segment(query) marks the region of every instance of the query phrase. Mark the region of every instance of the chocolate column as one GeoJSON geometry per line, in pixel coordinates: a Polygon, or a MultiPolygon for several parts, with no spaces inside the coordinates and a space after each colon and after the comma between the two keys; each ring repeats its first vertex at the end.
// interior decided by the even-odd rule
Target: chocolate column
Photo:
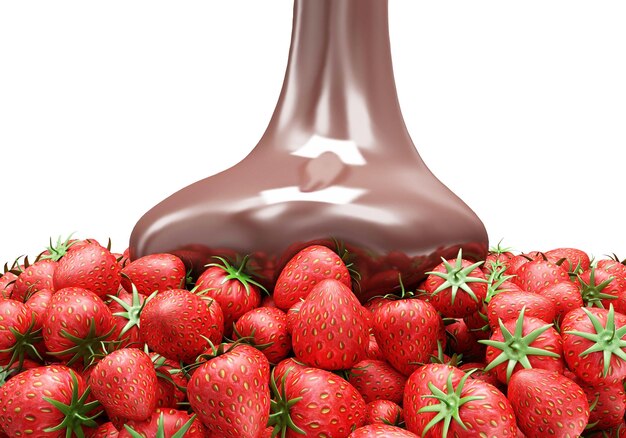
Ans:
{"type": "Polygon", "coordinates": [[[453,257],[461,246],[469,259],[483,258],[487,248],[487,236],[484,226],[475,213],[433,175],[420,158],[406,129],[397,98],[391,58],[388,27],[388,5],[386,0],[296,0],[288,67],[279,101],[268,128],[258,144],[247,157],[231,168],[190,185],[161,202],[142,217],[132,233],[130,245],[132,259],[151,253],[175,252],[200,271],[214,254],[230,257],[252,254],[253,262],[271,278],[297,250],[313,242],[348,248],[361,276],[359,283],[361,298],[388,291],[398,284],[399,274],[406,285],[415,285],[442,257],[453,257]]]}

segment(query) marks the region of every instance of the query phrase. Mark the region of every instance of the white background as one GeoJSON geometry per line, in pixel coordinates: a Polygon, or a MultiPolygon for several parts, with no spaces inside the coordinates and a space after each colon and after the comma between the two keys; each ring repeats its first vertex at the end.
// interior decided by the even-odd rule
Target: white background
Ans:
{"type": "MultiPolygon", "coordinates": [[[[291,0],[181,1],[54,1],[0,2],[0,261],[5,262],[21,254],[37,254],[50,238],[76,231],[78,237],[112,238],[114,250],[123,251],[136,220],[156,202],[188,184],[235,164],[253,148],[267,125],[279,93],[285,69],[291,29],[291,0]]],[[[436,1],[390,0],[391,42],[400,101],[409,131],[422,157],[436,175],[471,206],[485,222],[493,244],[500,239],[521,251],[545,250],[558,246],[577,246],[597,256],[615,252],[626,258],[624,153],[626,129],[626,1],[527,0],[523,1],[436,1]]]]}

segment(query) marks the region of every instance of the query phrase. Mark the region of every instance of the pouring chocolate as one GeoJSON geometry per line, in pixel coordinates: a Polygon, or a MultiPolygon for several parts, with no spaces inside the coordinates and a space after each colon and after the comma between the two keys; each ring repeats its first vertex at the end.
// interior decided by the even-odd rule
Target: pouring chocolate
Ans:
{"type": "Polygon", "coordinates": [[[488,241],[485,226],[467,205],[432,174],[420,157],[406,129],[397,97],[390,50],[387,0],[295,0],[292,37],[288,66],[279,100],[266,132],[249,155],[233,167],[199,181],[171,195],[145,214],[134,227],[130,243],[131,259],[156,252],[170,252],[178,255],[198,272],[217,255],[234,260],[249,255],[251,264],[268,278],[278,275],[282,266],[299,250],[313,243],[321,243],[348,255],[358,275],[358,294],[361,300],[397,288],[400,277],[405,286],[412,287],[443,258],[453,258],[461,247],[465,258],[479,260],[486,255],[488,241]]]}

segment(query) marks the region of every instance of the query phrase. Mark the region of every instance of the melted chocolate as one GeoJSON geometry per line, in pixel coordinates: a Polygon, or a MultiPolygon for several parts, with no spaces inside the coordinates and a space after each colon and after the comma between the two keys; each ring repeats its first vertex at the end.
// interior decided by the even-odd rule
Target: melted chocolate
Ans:
{"type": "Polygon", "coordinates": [[[398,284],[399,273],[405,286],[413,286],[444,257],[453,258],[462,246],[466,258],[477,260],[485,256],[488,242],[485,228],[475,213],[433,175],[420,158],[406,129],[397,98],[390,51],[386,0],[296,0],[289,62],[279,102],[265,134],[251,153],[235,166],[188,186],[164,200],[145,214],[133,230],[130,243],[131,259],[156,252],[171,252],[179,255],[198,272],[217,255],[232,258],[252,253],[252,263],[266,275],[269,284],[289,258],[302,248],[314,242],[347,248],[361,277],[359,283],[361,300],[379,293],[387,293],[398,284]]]}

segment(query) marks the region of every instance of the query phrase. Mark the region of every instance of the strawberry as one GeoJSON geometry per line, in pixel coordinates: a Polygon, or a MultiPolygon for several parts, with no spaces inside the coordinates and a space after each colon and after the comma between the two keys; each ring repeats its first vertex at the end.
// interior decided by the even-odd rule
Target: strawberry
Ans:
{"type": "Polygon", "coordinates": [[[561,283],[551,284],[540,289],[537,294],[549,300],[554,304],[555,310],[555,319],[560,319],[568,312],[584,305],[579,286],[572,282],[559,282],[561,283]]]}
{"type": "Polygon", "coordinates": [[[41,360],[39,353],[35,347],[42,339],[40,327],[36,327],[36,317],[28,306],[21,302],[10,299],[0,299],[0,369],[5,368],[9,368],[15,363],[21,368],[25,359],[29,356],[41,360]]]}
{"type": "Polygon", "coordinates": [[[493,370],[501,383],[508,383],[513,374],[523,368],[539,368],[559,372],[564,369],[562,339],[558,332],[550,324],[546,324],[543,320],[525,315],[523,308],[517,319],[504,322],[499,319],[499,329],[495,330],[490,339],[478,341],[487,345],[486,358],[487,365],[484,370],[489,371],[493,370]]]}
{"type": "Polygon", "coordinates": [[[565,315],[561,324],[565,359],[569,368],[582,380],[589,383],[612,383],[624,380],[626,376],[626,315],[614,311],[612,305],[608,310],[599,308],[580,308],[572,311],[565,315]]]}
{"type": "Polygon", "coordinates": [[[471,371],[470,378],[482,380],[500,389],[504,388],[503,384],[499,380],[493,370],[489,371],[485,371],[486,364],[481,362],[467,362],[457,366],[462,370],[469,373],[471,371]]]}
{"type": "Polygon", "coordinates": [[[117,296],[112,295],[108,296],[111,300],[109,307],[113,316],[116,329],[114,337],[121,342],[120,346],[131,347],[143,347],[144,343],[139,330],[141,313],[149,300],[153,298],[156,292],[148,297],[139,293],[133,284],[131,294],[121,289],[117,296]]]}
{"type": "Polygon", "coordinates": [[[551,262],[540,258],[524,264],[516,271],[516,277],[512,280],[524,290],[530,292],[537,292],[542,288],[551,284],[555,284],[561,282],[569,281],[568,270],[551,262]]]}
{"type": "Polygon", "coordinates": [[[376,400],[388,400],[398,404],[402,402],[404,387],[407,378],[396,370],[385,361],[366,359],[356,364],[348,373],[348,382],[354,386],[360,393],[366,403],[376,400]]]}
{"type": "Polygon", "coordinates": [[[297,302],[292,306],[291,306],[287,312],[287,329],[290,334],[292,333],[294,323],[295,323],[298,317],[299,312],[304,300],[300,300],[297,302]]]}
{"type": "Polygon", "coordinates": [[[330,372],[316,368],[306,368],[296,373],[287,373],[282,379],[280,389],[273,377],[270,382],[275,396],[272,402],[272,414],[270,418],[270,424],[275,426],[274,433],[287,438],[295,438],[303,435],[321,437],[320,432],[334,438],[347,438],[353,430],[365,424],[365,402],[357,390],[344,379],[330,372]]]}
{"type": "Polygon", "coordinates": [[[374,424],[378,423],[394,425],[399,425],[403,420],[402,409],[398,404],[393,402],[393,401],[381,399],[382,400],[374,400],[366,404],[366,424],[374,424]]]}
{"type": "Polygon", "coordinates": [[[23,302],[39,290],[46,289],[54,291],[53,277],[58,263],[52,260],[42,259],[24,268],[15,281],[11,298],[18,301],[23,302]]]}
{"type": "Polygon", "coordinates": [[[103,247],[96,243],[86,243],[81,245],[74,245],[57,263],[53,278],[55,290],[71,287],[78,287],[90,290],[101,298],[107,295],[115,295],[120,284],[120,268],[115,258],[108,249],[103,247]]]}
{"type": "Polygon", "coordinates": [[[70,365],[82,359],[85,366],[93,361],[94,353],[102,351],[102,343],[110,341],[115,327],[111,311],[103,301],[94,293],[88,290],[76,287],[69,287],[58,290],[51,299],[43,321],[43,337],[48,353],[70,365]]]}
{"type": "Polygon", "coordinates": [[[475,332],[471,331],[463,319],[455,319],[449,322],[446,322],[445,328],[448,339],[447,345],[450,351],[458,355],[462,355],[464,360],[481,360],[484,358],[485,350],[485,346],[477,342],[478,338],[475,336],[475,332]]]}
{"type": "Polygon", "coordinates": [[[14,286],[17,276],[15,273],[8,271],[0,274],[0,298],[10,298],[12,294],[14,286]]]}
{"type": "Polygon", "coordinates": [[[442,263],[436,266],[433,271],[427,272],[428,276],[425,281],[423,287],[428,297],[428,301],[445,317],[462,318],[469,315],[478,310],[487,294],[487,280],[479,267],[483,262],[472,263],[462,259],[462,250],[459,250],[457,258],[449,260],[442,259],[442,263]]]}
{"type": "Polygon", "coordinates": [[[208,296],[214,299],[222,308],[224,321],[224,335],[230,336],[233,329],[233,323],[249,310],[259,307],[261,300],[261,292],[263,288],[258,282],[254,280],[252,275],[246,272],[247,257],[237,266],[231,265],[224,258],[219,258],[221,264],[209,264],[207,269],[197,278],[196,287],[208,296]]]}
{"type": "Polygon", "coordinates": [[[270,394],[268,385],[269,377],[269,363],[264,355],[254,348],[244,344],[236,344],[229,347],[222,346],[213,350],[215,356],[198,367],[192,375],[187,388],[187,395],[192,408],[209,432],[214,432],[215,436],[251,438],[257,437],[265,427],[269,417],[270,394]]]}
{"type": "Polygon", "coordinates": [[[181,259],[174,255],[163,253],[147,255],[133,261],[124,267],[121,271],[121,285],[128,293],[132,292],[132,288],[131,284],[134,284],[140,294],[149,295],[156,291],[162,292],[166,290],[185,287],[186,269],[184,264],[181,259]]]}
{"type": "Polygon", "coordinates": [[[98,362],[91,373],[90,383],[94,397],[102,404],[108,414],[122,417],[126,419],[142,421],[150,417],[156,406],[156,394],[157,378],[153,363],[147,354],[137,348],[122,348],[107,355],[98,362]]]}
{"type": "Polygon", "coordinates": [[[468,437],[496,436],[503,437],[516,435],[515,415],[511,406],[504,395],[495,387],[481,380],[469,379],[470,375],[453,366],[438,364],[429,364],[418,369],[408,379],[404,396],[404,416],[407,429],[423,437],[445,437],[449,436],[468,437]]]}
{"type": "Polygon", "coordinates": [[[533,260],[533,257],[526,254],[520,254],[512,257],[508,260],[505,271],[504,272],[508,275],[516,275],[518,270],[525,264],[533,260]]]}
{"type": "Polygon", "coordinates": [[[172,408],[168,409],[157,408],[148,419],[141,421],[128,421],[124,426],[124,430],[120,431],[118,438],[203,438],[207,435],[204,427],[195,415],[191,415],[184,411],[177,410],[172,408]]]}
{"type": "Polygon", "coordinates": [[[585,393],[576,383],[559,373],[540,369],[524,369],[514,374],[509,382],[507,396],[517,415],[517,423],[522,432],[531,438],[536,437],[556,436],[566,438],[574,438],[580,436],[588,423],[589,409],[585,393]]]}
{"type": "Polygon", "coordinates": [[[35,317],[35,327],[40,328],[42,327],[45,314],[46,313],[54,292],[49,289],[42,289],[35,293],[25,302],[26,306],[30,308],[33,313],[35,317]]]}
{"type": "Polygon", "coordinates": [[[286,311],[298,301],[307,297],[316,284],[325,279],[333,279],[342,283],[350,289],[351,281],[350,272],[341,258],[333,251],[327,247],[320,245],[311,245],[301,250],[290,259],[280,273],[276,281],[273,294],[274,300],[278,307],[286,311]]]}
{"type": "Polygon", "coordinates": [[[500,319],[505,322],[513,319],[517,319],[522,310],[525,309],[525,315],[535,317],[541,319],[547,323],[551,323],[555,318],[556,312],[555,305],[549,300],[536,293],[528,292],[504,292],[498,294],[491,299],[487,307],[487,314],[490,326],[493,330],[499,326],[498,320],[500,319]]]}
{"type": "Polygon", "coordinates": [[[619,281],[618,277],[601,268],[592,267],[578,276],[583,302],[588,306],[607,308],[612,304],[619,313],[626,313],[626,284],[619,281]]]}
{"type": "Polygon", "coordinates": [[[212,307],[219,307],[216,301],[206,299],[192,292],[182,289],[172,289],[157,294],[144,307],[140,317],[139,333],[150,349],[172,360],[187,362],[191,362],[207,348],[207,339],[218,344],[222,339],[223,323],[221,309],[213,309],[214,313],[208,310],[212,307]]]}
{"type": "Polygon", "coordinates": [[[349,288],[339,281],[334,279],[325,279],[315,285],[303,303],[292,331],[292,343],[295,356],[298,360],[312,366],[328,370],[348,369],[361,360],[365,358],[369,339],[369,327],[366,322],[361,304],[349,288]]]}
{"type": "Polygon", "coordinates": [[[490,248],[487,257],[485,258],[485,262],[483,266],[483,269],[487,275],[496,268],[501,267],[506,268],[507,265],[510,259],[514,257],[514,255],[511,248],[502,247],[499,242],[496,247],[490,248]]]}
{"type": "Polygon", "coordinates": [[[288,371],[292,374],[296,373],[308,367],[304,364],[299,362],[292,357],[280,361],[273,369],[273,373],[276,381],[280,386],[283,377],[288,371]]]}
{"type": "Polygon", "coordinates": [[[574,248],[557,248],[545,252],[546,259],[555,264],[559,264],[570,273],[575,274],[589,269],[590,265],[590,258],[584,251],[574,248]]]}
{"type": "Polygon", "coordinates": [[[181,371],[178,363],[152,352],[149,354],[155,369],[157,378],[156,397],[156,406],[159,408],[176,408],[178,404],[184,402],[186,398],[185,392],[188,382],[185,376],[181,371]]]}
{"type": "Polygon", "coordinates": [[[91,436],[91,438],[119,438],[119,431],[115,427],[112,422],[107,422],[102,424],[95,430],[91,436]]]}
{"type": "Polygon", "coordinates": [[[95,429],[97,425],[94,419],[99,413],[96,409],[99,403],[90,400],[90,391],[82,378],[72,370],[62,365],[52,365],[28,370],[11,379],[0,388],[0,428],[11,437],[32,436],[42,437],[83,436],[89,431],[95,429]]]}
{"type": "Polygon", "coordinates": [[[396,426],[384,424],[369,424],[353,431],[348,437],[350,438],[418,438],[418,435],[396,426]]]}
{"type": "Polygon", "coordinates": [[[607,429],[618,426],[623,421],[626,410],[626,396],[622,382],[611,384],[589,384],[577,378],[574,380],[583,390],[587,396],[587,400],[590,407],[590,415],[587,429],[598,430],[607,429]]]}
{"type": "Polygon", "coordinates": [[[417,299],[408,298],[389,302],[380,307],[375,313],[372,329],[380,348],[388,362],[397,370],[407,377],[422,364],[427,362],[431,353],[437,348],[437,341],[444,337],[444,328],[442,318],[430,303],[417,299]]]}
{"type": "Polygon", "coordinates": [[[287,314],[278,308],[262,307],[250,310],[240,317],[235,324],[234,331],[234,340],[244,337],[250,339],[253,345],[257,346],[269,360],[270,364],[276,364],[287,357],[291,351],[291,336],[287,329],[287,314]]]}

